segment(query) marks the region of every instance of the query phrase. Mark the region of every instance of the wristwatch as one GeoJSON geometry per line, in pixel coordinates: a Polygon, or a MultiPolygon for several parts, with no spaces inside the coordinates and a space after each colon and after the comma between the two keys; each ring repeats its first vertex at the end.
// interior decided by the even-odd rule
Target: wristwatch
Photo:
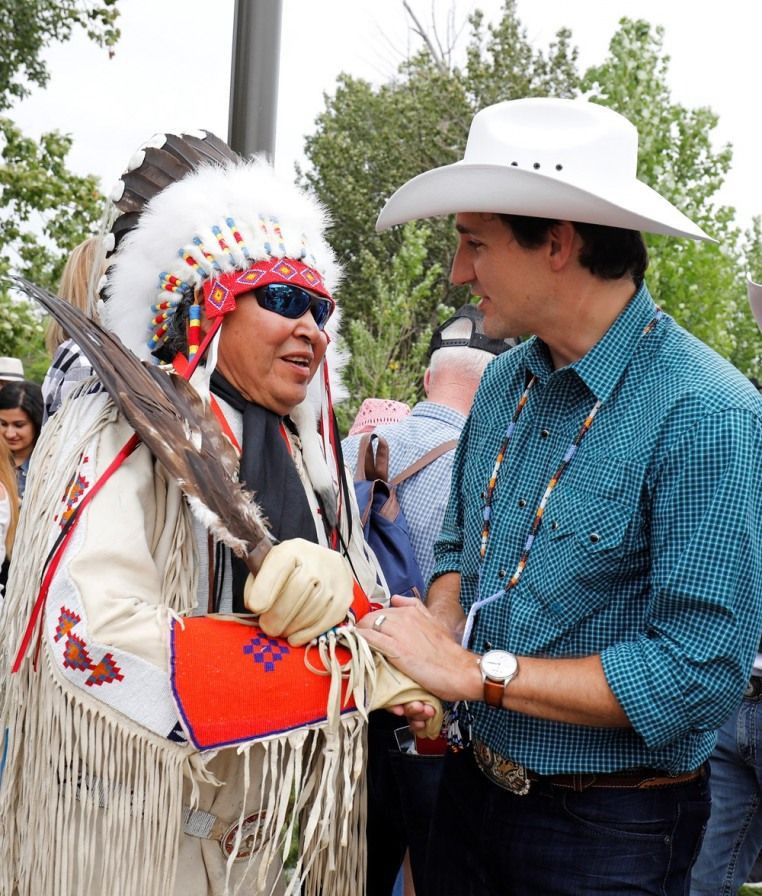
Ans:
{"type": "Polygon", "coordinates": [[[480,657],[479,664],[484,687],[483,699],[488,705],[498,708],[502,707],[503,694],[507,685],[518,674],[518,664],[516,656],[512,653],[502,650],[490,650],[480,657]]]}

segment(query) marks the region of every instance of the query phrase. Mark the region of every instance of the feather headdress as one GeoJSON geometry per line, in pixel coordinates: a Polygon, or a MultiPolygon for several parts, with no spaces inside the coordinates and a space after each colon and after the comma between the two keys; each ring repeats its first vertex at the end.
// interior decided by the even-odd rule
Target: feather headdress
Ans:
{"type": "Polygon", "coordinates": [[[319,204],[295,185],[277,179],[271,166],[263,158],[245,162],[207,163],[161,190],[144,206],[137,225],[122,239],[108,272],[105,293],[105,323],[143,360],[150,355],[144,334],[154,316],[152,306],[193,291],[215,274],[248,270],[257,261],[287,258],[299,261],[318,272],[331,293],[339,283],[340,271],[334,254],[323,235],[328,222],[319,204]]]}
{"type": "MultiPolygon", "coordinates": [[[[255,263],[289,259],[311,269],[331,294],[339,284],[341,271],[335,255],[324,235],[329,222],[321,205],[309,193],[278,177],[264,158],[243,161],[209,131],[199,135],[160,135],[136,153],[111,196],[120,214],[112,227],[108,245],[114,248],[102,293],[101,319],[141,360],[159,352],[174,315],[186,312],[197,290],[218,274],[249,270],[255,263]]],[[[309,389],[306,400],[291,415],[299,431],[309,475],[324,504],[330,522],[334,521],[339,472],[333,456],[328,464],[327,428],[330,421],[330,403],[344,398],[340,372],[346,359],[335,349],[341,314],[338,307],[326,327],[330,340],[325,360],[309,389]],[[315,424],[322,419],[322,445],[315,424]]]]}

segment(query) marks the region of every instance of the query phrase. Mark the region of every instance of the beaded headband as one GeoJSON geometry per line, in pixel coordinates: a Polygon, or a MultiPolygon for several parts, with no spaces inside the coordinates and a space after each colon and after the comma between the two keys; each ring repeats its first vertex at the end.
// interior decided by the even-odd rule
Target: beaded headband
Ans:
{"type": "Polygon", "coordinates": [[[171,355],[172,333],[183,332],[188,314],[190,354],[194,349],[200,325],[200,300],[205,302],[208,318],[220,317],[234,308],[236,295],[271,282],[292,282],[328,299],[338,280],[338,264],[323,234],[328,223],[318,203],[295,185],[277,179],[269,163],[259,159],[247,162],[207,163],[160,191],[145,206],[136,225],[116,251],[108,279],[107,323],[140,357],[171,355]],[[141,299],[147,312],[148,340],[137,342],[135,325],[141,299]],[[182,329],[173,324],[173,317],[180,311],[184,318],[176,320],[182,329]]]}

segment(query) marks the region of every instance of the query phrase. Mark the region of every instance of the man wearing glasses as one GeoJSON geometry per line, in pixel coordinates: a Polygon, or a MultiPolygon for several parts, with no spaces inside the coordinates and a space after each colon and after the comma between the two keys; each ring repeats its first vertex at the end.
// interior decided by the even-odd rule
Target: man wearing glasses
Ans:
{"type": "MultiPolygon", "coordinates": [[[[186,502],[180,489],[143,444],[126,456],[132,429],[103,392],[74,391],[47,424],[16,555],[19,559],[5,603],[3,656],[13,660],[26,628],[36,649],[21,650],[6,689],[3,722],[11,732],[0,795],[0,892],[24,894],[122,894],[218,896],[232,892],[283,892],[283,861],[293,840],[300,843],[296,876],[306,875],[305,891],[352,895],[363,887],[362,845],[362,723],[346,701],[309,696],[331,679],[338,688],[342,658],[329,641],[307,653],[298,650],[372,601],[388,600],[340,464],[325,363],[339,266],[324,236],[326,221],[314,200],[291,184],[280,182],[266,162],[238,160],[223,143],[208,135],[169,135],[143,148],[113,194],[120,212],[112,228],[103,320],[138,357],[168,362],[185,375],[216,416],[226,438],[214,426],[227,477],[236,476],[256,500],[256,510],[273,543],[256,576],[220,539],[225,522],[186,502]],[[42,581],[46,582],[42,629],[30,625],[42,581]],[[260,626],[231,617],[254,612],[260,626]]],[[[152,423],[162,433],[159,408],[152,423]]]]}

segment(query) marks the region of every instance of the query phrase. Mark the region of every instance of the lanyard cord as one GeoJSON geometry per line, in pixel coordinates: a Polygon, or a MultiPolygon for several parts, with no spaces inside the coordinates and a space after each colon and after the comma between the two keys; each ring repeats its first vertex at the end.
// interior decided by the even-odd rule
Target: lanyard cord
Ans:
{"type": "MultiPolygon", "coordinates": [[[[479,610],[507,595],[518,583],[527,564],[529,555],[542,522],[543,515],[550,496],[558,484],[561,477],[576,456],[580,443],[591,427],[603,401],[598,398],[592,407],[565,453],[558,467],[549,481],[537,508],[523,549],[514,573],[504,587],[487,597],[474,602],[468,612],[461,644],[465,649],[469,646],[476,617],[479,610]]],[[[529,393],[537,381],[534,375],[524,391],[505,433],[496,458],[485,495],[483,514],[484,522],[479,550],[480,562],[480,576],[490,534],[493,496],[500,468],[505,458],[509,444],[515,431],[518,419],[527,402],[529,393]]],[[[644,328],[641,337],[649,334],[664,314],[658,307],[654,316],[644,328]]]]}
{"type": "MultiPolygon", "coordinates": [[[[603,402],[599,399],[594,404],[571,444],[566,451],[561,462],[548,483],[537,508],[525,544],[514,573],[503,588],[486,598],[476,601],[469,609],[461,645],[468,648],[477,612],[483,607],[501,598],[517,585],[525,568],[549,498],[563,474],[573,459],[582,440],[589,430],[603,402]]],[[[525,404],[529,392],[536,381],[533,377],[521,398],[515,414],[507,429],[497,457],[486,495],[483,515],[484,523],[480,548],[480,571],[486,552],[490,529],[492,497],[497,479],[497,475],[504,458],[519,415],[525,404]]]]}

